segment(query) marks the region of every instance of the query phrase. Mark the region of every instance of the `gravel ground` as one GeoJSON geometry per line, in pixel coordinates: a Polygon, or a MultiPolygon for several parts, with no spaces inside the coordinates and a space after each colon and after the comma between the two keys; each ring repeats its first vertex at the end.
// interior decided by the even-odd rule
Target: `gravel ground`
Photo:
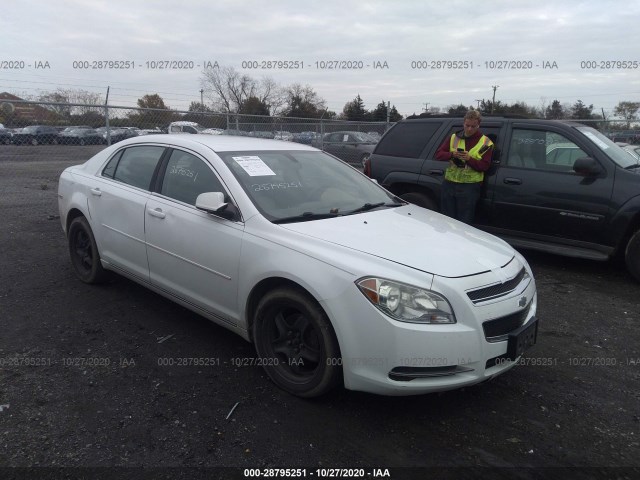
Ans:
{"type": "Polygon", "coordinates": [[[525,251],[538,283],[540,328],[538,342],[518,367],[488,383],[447,393],[408,397],[383,397],[340,389],[325,397],[309,401],[290,396],[274,386],[258,366],[235,367],[233,359],[256,356],[252,346],[238,336],[120,276],[100,287],[84,285],[73,276],[57,211],[57,177],[66,166],[81,162],[101,147],[0,146],[1,231],[0,298],[0,478],[108,478],[120,474],[127,478],[249,478],[247,469],[306,468],[305,476],[323,478],[334,472],[317,468],[365,469],[341,473],[337,478],[372,477],[388,468],[388,478],[471,478],[485,474],[493,478],[552,478],[637,478],[640,474],[640,288],[620,265],[562,258],[525,251]],[[176,365],[184,358],[209,359],[206,365],[176,365]]]}

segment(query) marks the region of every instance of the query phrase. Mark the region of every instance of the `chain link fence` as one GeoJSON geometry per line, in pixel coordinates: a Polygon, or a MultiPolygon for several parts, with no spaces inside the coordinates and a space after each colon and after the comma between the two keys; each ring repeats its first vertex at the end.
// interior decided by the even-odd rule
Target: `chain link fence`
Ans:
{"type": "MultiPolygon", "coordinates": [[[[164,133],[221,134],[273,139],[302,143],[326,150],[352,163],[360,164],[366,154],[371,152],[379,139],[393,124],[385,122],[358,122],[335,120],[185,111],[161,109],[148,109],[116,106],[0,100],[0,155],[11,153],[6,147],[13,145],[66,145],[93,146],[92,152],[134,136],[164,133]]],[[[79,162],[87,159],[87,152],[77,151],[79,162]]]]}
{"type": "MultiPolygon", "coordinates": [[[[92,154],[107,146],[134,136],[164,133],[225,134],[298,142],[320,148],[352,164],[360,165],[373,150],[378,140],[393,124],[385,122],[360,122],[336,120],[186,111],[162,109],[147,109],[105,105],[36,102],[0,99],[0,154],[0,158],[42,156],[42,150],[27,149],[20,151],[17,146],[66,145],[92,146],[89,150],[65,151],[68,158],[84,161],[92,154]]],[[[640,144],[640,129],[628,129],[619,121],[596,120],[575,120],[596,127],[615,141],[640,144]]],[[[54,150],[48,150],[46,155],[54,155],[54,150]]]]}

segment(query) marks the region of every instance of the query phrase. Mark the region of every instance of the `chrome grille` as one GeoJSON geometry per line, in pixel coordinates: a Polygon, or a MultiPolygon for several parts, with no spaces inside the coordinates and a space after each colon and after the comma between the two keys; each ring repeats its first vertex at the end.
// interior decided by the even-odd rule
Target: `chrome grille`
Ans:
{"type": "Polygon", "coordinates": [[[467,292],[467,295],[474,304],[504,296],[512,292],[522,281],[526,274],[524,266],[515,277],[501,284],[496,284],[467,292]]]}

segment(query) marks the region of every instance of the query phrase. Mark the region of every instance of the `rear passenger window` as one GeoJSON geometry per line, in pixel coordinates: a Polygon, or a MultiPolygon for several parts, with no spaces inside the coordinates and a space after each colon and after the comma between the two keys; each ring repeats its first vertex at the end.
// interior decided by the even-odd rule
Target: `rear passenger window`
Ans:
{"type": "Polygon", "coordinates": [[[102,173],[103,176],[113,179],[116,167],[119,160],[122,155],[122,151],[120,151],[110,159],[108,163],[103,170],[102,173]]]}
{"type": "MultiPolygon", "coordinates": [[[[132,147],[125,150],[115,168],[114,179],[132,186],[144,189],[149,190],[152,177],[156,167],[164,151],[164,147],[150,146],[141,146],[139,147],[132,147]]],[[[105,169],[111,167],[109,163],[105,169]]]]}
{"type": "Polygon", "coordinates": [[[413,158],[419,158],[422,152],[437,130],[441,127],[442,123],[438,122],[431,122],[429,123],[399,123],[388,132],[377,145],[374,154],[413,158]]]}

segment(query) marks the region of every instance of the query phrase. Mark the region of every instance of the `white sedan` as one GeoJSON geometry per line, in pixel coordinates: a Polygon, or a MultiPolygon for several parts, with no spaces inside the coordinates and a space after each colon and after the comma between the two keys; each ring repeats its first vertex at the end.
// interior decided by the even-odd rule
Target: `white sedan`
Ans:
{"type": "Polygon", "coordinates": [[[317,149],[297,143],[230,136],[155,135],[132,138],[105,149],[81,165],[67,168],[60,177],[58,196],[61,222],[67,237],[73,270],[82,281],[93,284],[104,279],[107,270],[126,276],[233,331],[255,344],[258,362],[278,386],[295,395],[312,398],[342,384],[349,389],[392,395],[420,394],[457,388],[485,381],[509,369],[537,339],[536,286],[530,269],[523,257],[502,240],[440,214],[403,202],[345,163],[317,149]]]}

